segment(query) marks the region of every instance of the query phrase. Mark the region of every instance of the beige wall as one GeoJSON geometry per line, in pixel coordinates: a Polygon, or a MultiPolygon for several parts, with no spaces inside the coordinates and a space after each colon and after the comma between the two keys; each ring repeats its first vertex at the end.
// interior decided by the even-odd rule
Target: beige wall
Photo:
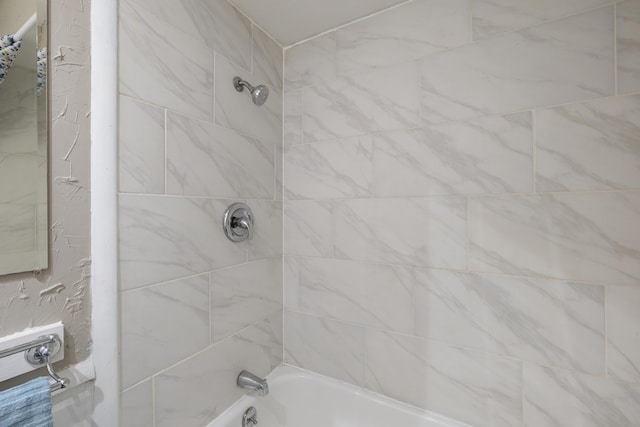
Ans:
{"type": "Polygon", "coordinates": [[[58,368],[86,359],[90,353],[90,232],[90,148],[89,129],[90,118],[89,1],[75,0],[65,2],[51,1],[51,37],[50,84],[51,102],[50,193],[50,268],[38,274],[29,273],[0,276],[0,336],[14,333],[29,327],[61,321],[65,324],[65,359],[58,368]]]}

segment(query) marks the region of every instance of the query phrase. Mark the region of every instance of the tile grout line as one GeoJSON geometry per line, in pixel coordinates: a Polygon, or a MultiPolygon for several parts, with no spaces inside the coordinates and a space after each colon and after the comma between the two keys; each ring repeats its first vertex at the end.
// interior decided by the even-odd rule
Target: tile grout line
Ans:
{"type": "Polygon", "coordinates": [[[537,189],[537,172],[538,168],[537,157],[537,118],[537,110],[531,110],[531,116],[532,124],[531,122],[532,142],[532,191],[533,194],[538,194],[537,189]]]}

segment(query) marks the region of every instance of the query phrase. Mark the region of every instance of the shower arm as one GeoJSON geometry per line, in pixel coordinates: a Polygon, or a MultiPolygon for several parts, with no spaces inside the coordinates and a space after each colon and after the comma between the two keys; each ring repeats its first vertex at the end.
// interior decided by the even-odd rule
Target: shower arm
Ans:
{"type": "Polygon", "coordinates": [[[245,86],[250,92],[254,90],[254,88],[251,84],[244,80],[239,77],[235,77],[234,80],[234,85],[235,89],[239,92],[241,92],[244,90],[245,86]]]}

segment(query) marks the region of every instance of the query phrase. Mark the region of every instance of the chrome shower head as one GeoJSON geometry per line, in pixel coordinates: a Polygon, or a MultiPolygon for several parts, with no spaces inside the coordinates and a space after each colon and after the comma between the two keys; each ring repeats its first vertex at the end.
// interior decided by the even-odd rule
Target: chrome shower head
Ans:
{"type": "Polygon", "coordinates": [[[269,93],[269,89],[263,85],[259,85],[254,87],[250,84],[244,80],[237,76],[236,76],[233,81],[235,89],[239,92],[243,91],[245,87],[250,91],[253,103],[258,106],[262,106],[267,100],[269,93]]]}

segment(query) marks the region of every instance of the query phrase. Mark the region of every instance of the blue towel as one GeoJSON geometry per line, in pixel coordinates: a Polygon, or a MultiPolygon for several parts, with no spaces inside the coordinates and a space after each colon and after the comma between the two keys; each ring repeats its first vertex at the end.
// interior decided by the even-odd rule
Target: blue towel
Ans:
{"type": "Polygon", "coordinates": [[[53,427],[53,423],[51,397],[51,390],[48,378],[42,377],[0,393],[0,427],[53,427]]]}

